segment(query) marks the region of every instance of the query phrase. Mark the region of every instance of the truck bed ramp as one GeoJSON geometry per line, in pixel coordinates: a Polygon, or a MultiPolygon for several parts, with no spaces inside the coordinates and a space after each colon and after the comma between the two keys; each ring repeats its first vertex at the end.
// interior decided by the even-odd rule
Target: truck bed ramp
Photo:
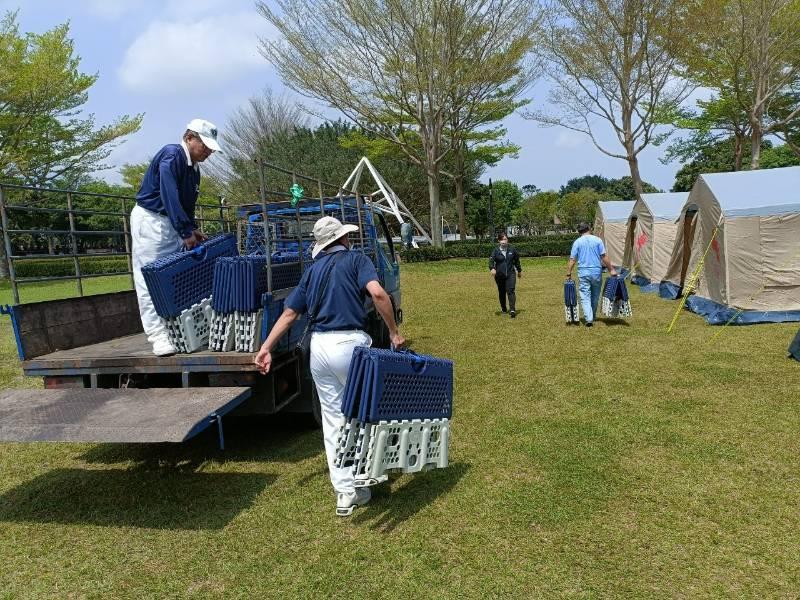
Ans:
{"type": "Polygon", "coordinates": [[[222,417],[247,399],[251,393],[250,387],[203,387],[197,388],[109,389],[21,389],[0,391],[0,441],[9,442],[52,441],[130,443],[181,442],[190,439],[212,425],[218,426],[220,446],[224,447],[222,417]]]}

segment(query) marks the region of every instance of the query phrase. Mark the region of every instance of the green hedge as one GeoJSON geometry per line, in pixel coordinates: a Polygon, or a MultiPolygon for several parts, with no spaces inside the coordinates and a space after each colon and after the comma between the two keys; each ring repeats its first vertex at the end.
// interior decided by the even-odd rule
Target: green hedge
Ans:
{"type": "MultiPolygon", "coordinates": [[[[468,241],[469,242],[450,242],[443,248],[436,248],[429,246],[425,246],[415,249],[404,249],[400,252],[402,260],[406,262],[421,262],[441,260],[452,258],[485,258],[488,259],[496,243],[468,241]]],[[[576,233],[568,235],[558,235],[523,238],[515,238],[520,241],[512,242],[513,247],[519,252],[522,257],[565,256],[569,255],[572,244],[577,237],[576,233]]]]}
{"type": "MultiPolygon", "coordinates": [[[[573,241],[578,237],[578,233],[570,233],[524,236],[510,236],[509,241],[511,245],[517,246],[520,244],[534,243],[541,240],[558,241],[564,241],[566,240],[573,241]]],[[[457,241],[446,241],[444,246],[467,244],[494,244],[498,243],[494,239],[484,238],[482,239],[472,239],[465,241],[455,240],[457,241]]]]}
{"type": "MultiPolygon", "coordinates": [[[[20,278],[43,277],[56,277],[71,276],[75,274],[73,258],[55,258],[47,259],[14,260],[14,266],[16,277],[20,278]]],[[[81,273],[87,275],[105,273],[122,273],[128,270],[126,256],[87,256],[79,258],[81,273]]]]}

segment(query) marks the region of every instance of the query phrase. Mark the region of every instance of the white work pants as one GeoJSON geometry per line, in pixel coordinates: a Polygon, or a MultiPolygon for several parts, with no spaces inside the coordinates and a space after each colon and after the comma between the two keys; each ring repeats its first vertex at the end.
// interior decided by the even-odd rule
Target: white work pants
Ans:
{"type": "Polygon", "coordinates": [[[358,346],[371,346],[372,340],[368,334],[362,331],[349,331],[313,332],[310,343],[310,368],[320,401],[324,442],[331,480],[334,490],[338,493],[350,493],[355,490],[353,474],[351,468],[335,468],[334,463],[336,455],[336,444],[342,416],[341,404],[354,348],[358,346]]]}
{"type": "Polygon", "coordinates": [[[131,212],[130,223],[130,228],[132,240],[132,261],[134,280],[143,327],[150,343],[154,343],[158,339],[166,336],[166,330],[155,310],[141,271],[143,266],[157,259],[181,250],[183,246],[183,242],[178,233],[174,230],[168,217],[153,212],[136,205],[131,212]]]}

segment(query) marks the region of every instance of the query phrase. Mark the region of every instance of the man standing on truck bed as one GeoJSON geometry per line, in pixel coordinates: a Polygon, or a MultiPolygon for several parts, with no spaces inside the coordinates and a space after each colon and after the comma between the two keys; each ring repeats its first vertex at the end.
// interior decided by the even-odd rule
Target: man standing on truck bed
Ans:
{"type": "Polygon", "coordinates": [[[263,374],[268,373],[272,362],[271,351],[299,316],[308,311],[311,323],[310,366],[321,408],[324,442],[332,485],[337,494],[337,516],[349,516],[355,507],[366,504],[372,498],[369,488],[355,489],[352,469],[334,467],[337,437],[342,416],[341,404],[354,348],[358,346],[371,346],[372,340],[364,330],[366,315],[364,300],[368,293],[388,328],[392,344],[398,348],[406,342],[398,330],[390,298],[379,282],[375,266],[364,253],[351,251],[348,234],[359,230],[355,225],[344,225],[334,217],[323,217],[316,222],[313,231],[315,242],[311,258],[318,258],[312,266],[306,270],[300,282],[285,301],[285,309],[255,357],[255,363],[263,374]]]}
{"type": "Polygon", "coordinates": [[[199,194],[200,178],[199,163],[207,159],[212,152],[221,150],[217,140],[217,129],[212,123],[201,119],[194,119],[187,126],[180,144],[170,144],[163,147],[152,160],[143,178],[130,219],[132,243],[132,261],[134,280],[143,327],[155,355],[162,356],[176,353],[169,340],[165,328],[155,310],[141,271],[143,266],[160,258],[185,248],[192,249],[207,238],[199,229],[195,221],[195,206],[199,194]]]}

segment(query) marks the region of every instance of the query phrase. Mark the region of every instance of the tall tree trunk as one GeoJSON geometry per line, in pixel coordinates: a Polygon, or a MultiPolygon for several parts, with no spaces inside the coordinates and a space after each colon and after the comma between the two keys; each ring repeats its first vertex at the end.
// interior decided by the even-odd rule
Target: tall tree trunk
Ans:
{"type": "MultiPolygon", "coordinates": [[[[635,149],[635,142],[632,131],[632,121],[634,106],[628,102],[623,105],[622,116],[624,135],[624,141],[623,145],[625,149],[635,193],[637,200],[641,198],[643,191],[643,187],[639,170],[638,159],[635,149]]],[[[625,43],[627,44],[629,40],[626,36],[625,43]]]]}
{"type": "Polygon", "coordinates": [[[459,146],[456,153],[455,188],[456,203],[458,216],[458,226],[461,241],[466,241],[466,223],[464,193],[465,149],[465,144],[462,142],[459,146]]]}
{"type": "Polygon", "coordinates": [[[640,199],[643,193],[643,186],[639,170],[638,157],[633,152],[631,148],[627,150],[628,158],[627,160],[629,165],[632,180],[637,199],[640,199]]]}
{"type": "Polygon", "coordinates": [[[763,135],[763,131],[761,125],[761,120],[760,115],[754,115],[751,120],[751,170],[758,170],[760,162],[761,146],[763,135]]]}
{"type": "Polygon", "coordinates": [[[735,134],[734,161],[734,171],[740,171],[742,167],[743,151],[744,139],[740,133],[735,134]]]}
{"type": "Polygon", "coordinates": [[[438,164],[435,167],[429,168],[427,172],[429,192],[431,225],[431,237],[434,247],[443,247],[442,233],[441,228],[440,185],[440,176],[438,164]]]}
{"type": "Polygon", "coordinates": [[[465,208],[464,193],[463,176],[457,175],[455,179],[455,191],[458,216],[458,223],[459,233],[461,241],[466,241],[466,225],[465,208]]]}

